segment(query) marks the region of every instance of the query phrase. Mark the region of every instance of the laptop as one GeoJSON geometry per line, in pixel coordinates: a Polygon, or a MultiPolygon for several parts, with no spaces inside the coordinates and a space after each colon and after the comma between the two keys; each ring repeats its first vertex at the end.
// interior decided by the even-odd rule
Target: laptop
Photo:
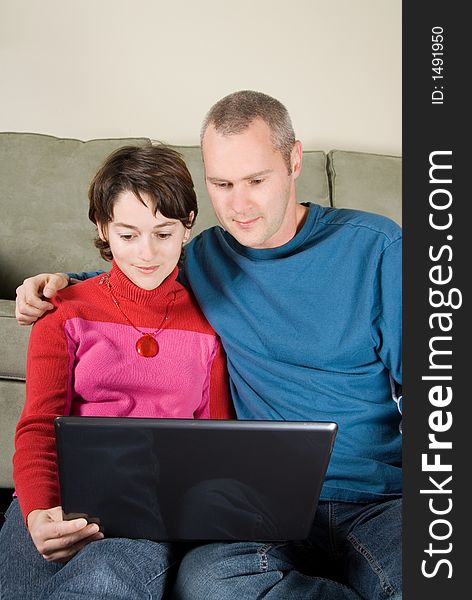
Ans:
{"type": "Polygon", "coordinates": [[[81,516],[99,524],[105,536],[149,539],[157,541],[267,541],[304,540],[309,535],[337,431],[337,424],[332,422],[312,422],[174,419],[65,416],[55,418],[58,465],[62,505],[66,519],[81,516]]]}

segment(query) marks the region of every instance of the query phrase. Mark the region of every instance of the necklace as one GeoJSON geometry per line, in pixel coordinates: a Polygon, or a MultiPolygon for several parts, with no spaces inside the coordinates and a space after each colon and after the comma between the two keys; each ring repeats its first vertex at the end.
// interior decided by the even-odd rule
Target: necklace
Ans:
{"type": "Polygon", "coordinates": [[[141,336],[137,341],[135,346],[137,354],[143,357],[148,358],[156,356],[159,351],[159,346],[156,337],[162,330],[165,322],[166,321],[175,302],[177,292],[173,291],[173,298],[168,302],[163,320],[155,331],[151,332],[144,332],[134,325],[134,324],[125,313],[120,306],[113,292],[109,279],[109,274],[107,273],[101,278],[99,283],[101,284],[105,283],[115,305],[126,320],[141,336]]]}

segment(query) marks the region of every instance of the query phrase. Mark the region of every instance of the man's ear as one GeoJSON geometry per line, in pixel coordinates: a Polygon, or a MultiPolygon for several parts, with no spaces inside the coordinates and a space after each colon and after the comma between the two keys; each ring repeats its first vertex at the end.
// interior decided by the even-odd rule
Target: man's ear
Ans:
{"type": "Polygon", "coordinates": [[[303,158],[302,149],[302,145],[300,141],[296,140],[292,149],[291,155],[291,159],[292,173],[295,179],[299,176],[301,170],[302,164],[302,156],[303,158]]]}

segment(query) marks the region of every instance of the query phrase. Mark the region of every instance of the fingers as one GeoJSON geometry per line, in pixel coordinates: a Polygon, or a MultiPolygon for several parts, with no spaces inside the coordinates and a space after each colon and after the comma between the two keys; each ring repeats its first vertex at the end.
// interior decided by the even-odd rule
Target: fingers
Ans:
{"type": "Polygon", "coordinates": [[[69,282],[68,276],[63,273],[57,273],[55,274],[50,274],[47,282],[43,289],[43,296],[46,298],[50,298],[54,296],[58,291],[68,286],[69,282]]]}
{"type": "Polygon", "coordinates": [[[28,301],[18,296],[16,303],[15,316],[19,325],[30,325],[33,323],[47,311],[53,308],[52,304],[39,299],[32,299],[28,301]]]}
{"type": "Polygon", "coordinates": [[[87,545],[92,542],[102,540],[104,537],[103,533],[99,532],[74,545],[69,547],[62,550],[59,550],[47,555],[43,555],[43,558],[49,562],[55,562],[64,563],[68,561],[87,545]]]}
{"type": "Polygon", "coordinates": [[[104,537],[103,533],[99,531],[98,525],[94,524],[89,524],[79,530],[69,534],[59,536],[54,538],[46,539],[38,550],[47,561],[64,562],[70,559],[86,545],[91,542],[100,540],[104,537]]]}

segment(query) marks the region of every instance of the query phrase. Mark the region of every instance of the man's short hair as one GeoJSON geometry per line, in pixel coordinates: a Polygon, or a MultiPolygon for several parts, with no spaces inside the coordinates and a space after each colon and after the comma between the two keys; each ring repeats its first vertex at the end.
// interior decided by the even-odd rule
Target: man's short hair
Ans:
{"type": "Polygon", "coordinates": [[[261,118],[270,128],[272,141],[274,148],[281,153],[283,158],[287,165],[289,173],[291,173],[291,154],[295,141],[295,136],[291,120],[288,111],[280,101],[264,93],[250,90],[243,90],[229,94],[214,104],[207,114],[202,125],[200,140],[202,144],[204,135],[209,125],[213,125],[216,131],[223,135],[229,135],[241,133],[257,118],[261,118]]]}
{"type": "MultiPolygon", "coordinates": [[[[89,219],[95,224],[105,225],[113,220],[114,205],[120,193],[130,191],[145,205],[142,195],[146,194],[151,199],[153,215],[158,211],[166,218],[179,220],[189,230],[195,221],[198,211],[196,195],[192,178],[182,157],[177,151],[163,145],[147,145],[142,146],[125,146],[118,149],[108,156],[94,177],[89,188],[89,219]],[[191,212],[195,213],[193,220],[188,220],[191,212]]],[[[112,260],[112,254],[108,242],[96,237],[95,244],[104,260],[112,260]]]]}

